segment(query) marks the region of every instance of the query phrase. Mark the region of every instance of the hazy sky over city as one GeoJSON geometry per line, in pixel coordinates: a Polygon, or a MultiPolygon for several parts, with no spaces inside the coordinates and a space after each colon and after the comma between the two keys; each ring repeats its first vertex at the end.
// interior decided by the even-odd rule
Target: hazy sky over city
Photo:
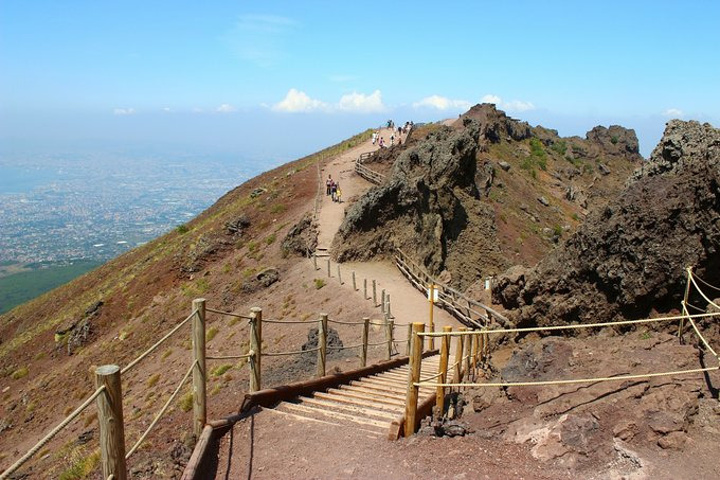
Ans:
{"type": "Polygon", "coordinates": [[[543,1],[426,1],[370,3],[335,1],[62,1],[0,0],[0,141],[19,145],[72,144],[87,142],[171,145],[202,150],[283,156],[304,154],[392,118],[397,122],[437,120],[455,116],[476,103],[491,101],[514,117],[559,130],[561,135],[583,134],[597,124],[619,124],[636,129],[647,157],[669,118],[697,119],[720,126],[720,27],[720,1],[613,1],[597,2],[543,1]]]}

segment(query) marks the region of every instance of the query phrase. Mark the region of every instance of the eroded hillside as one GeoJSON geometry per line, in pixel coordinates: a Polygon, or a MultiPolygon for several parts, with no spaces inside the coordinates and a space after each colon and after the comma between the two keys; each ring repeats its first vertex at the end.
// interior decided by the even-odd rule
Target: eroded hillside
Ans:
{"type": "Polygon", "coordinates": [[[434,125],[417,128],[405,145],[395,146],[376,155],[367,165],[387,175],[387,181],[358,200],[348,212],[335,243],[335,253],[340,260],[363,259],[390,253],[395,246],[403,249],[452,286],[464,289],[515,264],[534,265],[561,240],[568,237],[583,220],[589,209],[603,205],[620,189],[630,174],[642,161],[634,132],[617,126],[593,128],[585,137],[560,138],[555,131],[511,119],[491,104],[476,105],[450,126],[434,125]]]}

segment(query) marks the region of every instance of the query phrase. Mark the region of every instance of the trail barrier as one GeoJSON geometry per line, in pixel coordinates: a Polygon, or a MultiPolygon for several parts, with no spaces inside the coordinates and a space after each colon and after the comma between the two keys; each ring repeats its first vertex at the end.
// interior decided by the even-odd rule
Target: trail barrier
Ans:
{"type": "Polygon", "coordinates": [[[262,374],[262,358],[295,355],[317,355],[316,378],[323,378],[327,373],[326,361],[329,351],[358,350],[359,367],[367,367],[369,347],[376,347],[385,353],[381,356],[389,361],[397,350],[395,346],[409,339],[395,340],[394,329],[400,325],[388,320],[372,320],[367,317],[357,321],[345,321],[329,318],[327,314],[320,314],[318,321],[318,347],[297,351],[265,351],[263,339],[263,328],[296,324],[312,326],[314,322],[264,319],[262,308],[253,307],[248,316],[206,307],[206,300],[201,298],[193,300],[190,314],[176,325],[158,341],[122,368],[116,365],[102,365],[95,370],[97,389],[25,454],[0,474],[0,480],[7,480],[64,429],[95,403],[98,412],[99,438],[103,479],[123,480],[127,478],[127,462],[140,448],[176,399],[182,388],[192,378],[192,430],[199,442],[207,440],[207,403],[208,361],[225,360],[244,360],[250,364],[248,391],[250,395],[263,389],[262,374]],[[123,414],[122,380],[141,362],[155,354],[159,347],[189,323],[192,323],[189,334],[192,341],[192,359],[185,373],[149,425],[127,451],[125,421],[123,414]],[[224,318],[247,321],[248,339],[248,351],[225,355],[208,355],[206,350],[206,317],[207,313],[220,315],[224,318]],[[328,345],[329,324],[356,327],[361,341],[353,345],[328,345]],[[371,326],[376,326],[376,338],[371,338],[371,326]]]}
{"type": "Polygon", "coordinates": [[[395,248],[394,260],[397,267],[416,288],[426,293],[429,285],[432,285],[437,293],[437,299],[436,304],[447,311],[465,325],[470,328],[483,328],[495,322],[504,325],[509,325],[508,320],[498,312],[490,307],[469,298],[465,295],[433,277],[400,249],[395,248]]]}
{"type": "Polygon", "coordinates": [[[370,182],[374,184],[379,185],[385,182],[386,176],[372,170],[366,167],[364,163],[370,159],[375,155],[375,152],[368,152],[360,155],[357,159],[355,163],[355,172],[360,176],[370,182]]]}
{"type": "Polygon", "coordinates": [[[710,372],[720,370],[720,357],[703,335],[697,325],[696,320],[704,318],[720,316],[720,307],[702,292],[692,270],[687,268],[688,284],[682,305],[683,311],[682,315],[643,319],[543,327],[492,329],[488,328],[469,330],[461,327],[458,331],[453,332],[450,327],[445,327],[443,332],[424,332],[421,324],[414,324],[410,354],[411,375],[408,380],[408,394],[406,400],[406,416],[405,430],[406,436],[415,432],[418,426],[420,416],[416,391],[421,387],[432,387],[437,389],[437,395],[431,400],[435,405],[436,415],[441,416],[444,409],[443,403],[448,389],[460,388],[510,387],[560,385],[587,383],[591,384],[608,381],[618,381],[710,372]],[[678,339],[682,341],[685,322],[690,323],[698,339],[698,348],[706,349],[717,361],[719,365],[700,368],[643,373],[622,374],[604,377],[580,378],[534,381],[514,382],[499,381],[475,383],[467,380],[474,379],[478,368],[482,368],[488,357],[489,336],[516,333],[546,332],[551,331],[611,327],[626,325],[636,325],[662,322],[679,322],[678,339]],[[438,373],[429,378],[419,379],[423,337],[438,337],[442,340],[440,365],[438,373]],[[691,284],[716,312],[689,314],[687,307],[691,284]],[[455,362],[448,366],[448,354],[453,337],[455,340],[455,362]],[[453,372],[453,381],[447,382],[449,372],[453,372]]]}

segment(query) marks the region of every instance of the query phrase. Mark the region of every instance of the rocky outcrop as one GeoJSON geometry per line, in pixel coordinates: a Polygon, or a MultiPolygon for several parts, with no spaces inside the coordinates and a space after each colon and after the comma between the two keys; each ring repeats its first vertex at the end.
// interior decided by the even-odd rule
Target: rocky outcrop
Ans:
{"type": "Polygon", "coordinates": [[[478,134],[480,138],[493,143],[499,142],[502,140],[511,140],[520,141],[529,138],[532,134],[532,130],[530,126],[527,122],[523,122],[510,118],[502,110],[497,110],[494,104],[485,104],[474,105],[469,111],[462,115],[459,120],[455,122],[455,126],[459,127],[466,124],[467,120],[474,120],[479,127],[478,134]]]}
{"type": "Polygon", "coordinates": [[[476,156],[481,125],[470,119],[465,119],[463,129],[443,128],[430,134],[426,139],[404,150],[395,161],[388,182],[371,190],[350,207],[333,245],[338,261],[364,259],[390,251],[396,246],[412,252],[431,272],[438,274],[446,269],[453,270],[455,280],[468,283],[475,280],[475,272],[469,270],[473,263],[478,264],[481,255],[497,255],[497,248],[490,243],[478,244],[478,239],[491,238],[494,233],[493,210],[481,202],[478,182],[484,191],[492,182],[492,166],[478,172],[476,156]]]}
{"type": "Polygon", "coordinates": [[[294,254],[306,257],[310,257],[315,250],[318,244],[318,232],[316,226],[313,224],[311,215],[307,214],[296,224],[289,231],[282,243],[281,248],[287,254],[294,254]]]}
{"type": "Polygon", "coordinates": [[[512,317],[521,325],[546,325],[609,320],[619,316],[633,318],[647,316],[652,310],[665,311],[678,307],[685,288],[685,268],[691,265],[712,284],[720,281],[720,132],[709,125],[675,120],[668,124],[664,136],[647,165],[635,173],[634,179],[617,199],[590,213],[585,222],[566,243],[546,257],[533,271],[519,275],[515,271],[500,279],[492,297],[507,308],[516,309],[512,317]]]}

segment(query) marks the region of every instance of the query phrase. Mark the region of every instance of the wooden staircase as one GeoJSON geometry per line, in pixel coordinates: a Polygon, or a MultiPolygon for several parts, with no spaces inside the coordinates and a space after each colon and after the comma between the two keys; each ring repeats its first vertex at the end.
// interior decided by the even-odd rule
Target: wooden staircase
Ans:
{"type": "MultiPolygon", "coordinates": [[[[271,410],[279,414],[290,416],[304,421],[325,423],[334,426],[355,428],[364,433],[380,437],[389,435],[392,430],[392,423],[396,421],[404,414],[409,372],[409,366],[405,365],[387,371],[352,381],[348,384],[310,395],[297,397],[293,400],[281,402],[271,410]]],[[[431,377],[438,372],[439,356],[425,358],[422,364],[421,378],[431,377]]],[[[435,395],[435,388],[424,387],[420,389],[420,399],[435,395]]]]}

